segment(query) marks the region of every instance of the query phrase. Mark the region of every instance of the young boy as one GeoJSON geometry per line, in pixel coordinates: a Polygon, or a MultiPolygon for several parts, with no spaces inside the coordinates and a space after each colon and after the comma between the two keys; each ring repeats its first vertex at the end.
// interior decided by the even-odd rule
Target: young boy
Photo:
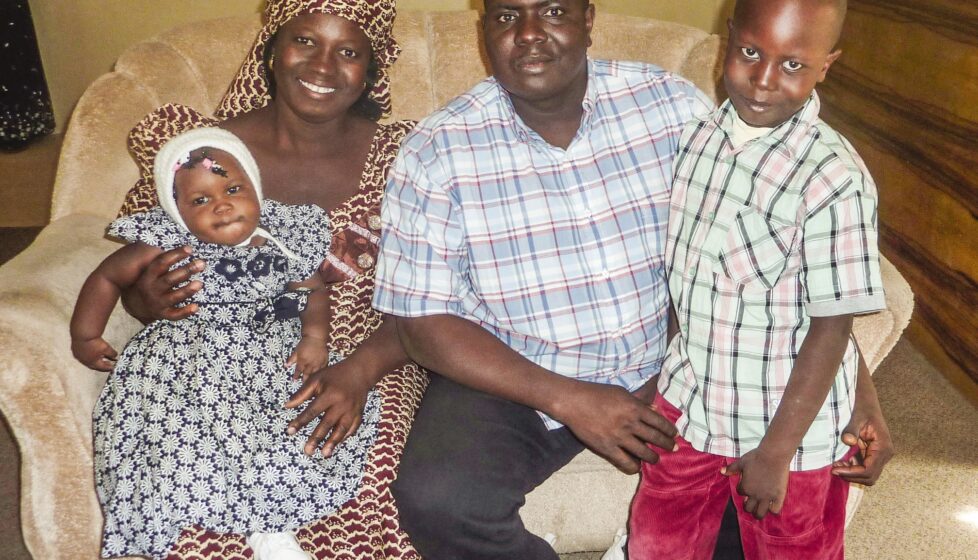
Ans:
{"type": "Polygon", "coordinates": [[[839,441],[852,412],[859,355],[851,334],[852,315],[878,310],[885,306],[878,264],[875,185],[850,144],[818,118],[819,100],[813,90],[842,52],[835,49],[845,15],[845,0],[738,0],[730,26],[730,38],[724,62],[724,81],[730,99],[706,120],[689,124],[680,139],[673,186],[667,253],[670,292],[679,324],[661,372],[654,407],[679,428],[678,452],[661,454],[658,464],[643,464],[642,480],[631,508],[629,558],[711,558],[724,508],[731,496],[737,509],[746,558],[842,558],[847,482],[831,473],[833,462],[845,459],[849,449],[839,441]]]}

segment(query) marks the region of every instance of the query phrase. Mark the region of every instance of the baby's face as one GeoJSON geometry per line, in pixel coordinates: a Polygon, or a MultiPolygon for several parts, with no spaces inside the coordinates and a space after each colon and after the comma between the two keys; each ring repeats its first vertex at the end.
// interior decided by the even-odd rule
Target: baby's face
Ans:
{"type": "Polygon", "coordinates": [[[786,121],[804,105],[817,83],[823,81],[829,68],[842,52],[833,50],[842,16],[831,4],[798,0],[741,0],[735,18],[729,23],[730,33],[724,64],[724,83],[731,101],[740,117],[750,125],[760,127],[775,127],[786,121]]]}
{"type": "Polygon", "coordinates": [[[175,187],[177,208],[191,233],[204,242],[226,245],[236,245],[246,240],[258,227],[260,216],[260,207],[255,190],[247,175],[233,157],[221,150],[207,149],[208,156],[226,171],[226,176],[217,173],[202,162],[195,164],[193,168],[178,170],[175,175],[175,187]]]}

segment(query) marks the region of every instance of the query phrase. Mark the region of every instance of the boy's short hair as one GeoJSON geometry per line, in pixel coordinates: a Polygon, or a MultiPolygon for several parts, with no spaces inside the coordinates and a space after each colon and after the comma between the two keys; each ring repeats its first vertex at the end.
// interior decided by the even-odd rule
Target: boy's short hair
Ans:
{"type": "MultiPolygon", "coordinates": [[[[847,11],[847,0],[796,0],[802,2],[809,2],[818,6],[830,7],[837,14],[834,39],[832,43],[834,48],[838,43],[841,36],[844,22],[847,11]]],[[[764,1],[762,0],[737,0],[735,4],[732,20],[734,24],[743,16],[743,7],[754,1],[764,1]]]]}

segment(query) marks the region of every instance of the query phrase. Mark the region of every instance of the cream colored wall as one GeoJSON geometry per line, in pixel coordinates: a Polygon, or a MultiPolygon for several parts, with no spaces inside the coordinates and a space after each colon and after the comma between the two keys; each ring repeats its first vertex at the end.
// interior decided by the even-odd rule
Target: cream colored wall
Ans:
{"type": "Polygon", "coordinates": [[[53,103],[58,130],[63,131],[68,115],[88,84],[102,74],[110,70],[114,61],[128,46],[178,24],[200,19],[255,13],[263,5],[261,0],[29,0],[45,72],[53,103]]]}
{"type": "MultiPolygon", "coordinates": [[[[596,7],[599,18],[602,12],[607,12],[655,18],[682,23],[712,32],[720,32],[734,0],[590,0],[596,7]]],[[[399,9],[451,10],[456,9],[482,9],[483,0],[398,0],[399,9]]]]}
{"type": "Polygon", "coordinates": [[[732,8],[733,0],[689,0],[685,1],[669,0],[592,0],[598,11],[598,19],[602,11],[631,15],[649,17],[682,23],[714,33],[720,33],[725,26],[726,17],[732,8]]]}
{"type": "MultiPolygon", "coordinates": [[[[263,0],[49,0],[30,0],[31,7],[45,71],[53,102],[58,130],[63,130],[71,110],[87,86],[100,75],[110,70],[114,61],[128,46],[178,24],[200,19],[255,13],[264,5],[263,0]]],[[[599,25],[601,12],[612,12],[675,21],[713,32],[720,31],[730,0],[592,0],[597,9],[599,25]]],[[[481,9],[483,0],[398,0],[399,10],[438,10],[481,9]]]]}

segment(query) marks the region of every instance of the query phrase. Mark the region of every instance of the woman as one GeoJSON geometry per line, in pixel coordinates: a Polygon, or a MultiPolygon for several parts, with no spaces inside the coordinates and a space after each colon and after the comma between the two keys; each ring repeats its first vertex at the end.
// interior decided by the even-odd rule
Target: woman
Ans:
{"type": "MultiPolygon", "coordinates": [[[[382,414],[376,442],[370,453],[359,495],[334,514],[297,532],[299,541],[319,558],[418,558],[400,527],[389,489],[413,415],[427,380],[417,367],[407,364],[392,324],[370,308],[373,280],[374,235],[380,229],[377,213],[388,169],[411,123],[378,124],[376,120],[390,109],[387,69],[400,51],[390,34],[395,12],[393,0],[271,0],[266,10],[267,22],[215,115],[221,124],[243,140],[258,162],[266,195],[284,203],[315,203],[330,212],[335,245],[344,243],[348,250],[342,261],[363,274],[334,288],[331,297],[332,325],[330,348],[347,356],[343,362],[311,376],[287,406],[296,406],[313,399],[292,425],[296,426],[322,415],[318,426],[306,443],[306,453],[316,452],[321,442],[324,454],[358,427],[368,389],[376,384],[382,399],[382,414]]],[[[196,269],[197,263],[166,272],[187,254],[177,249],[159,256],[144,272],[135,293],[127,294],[127,306],[136,317],[178,320],[196,311],[195,306],[173,307],[201,287],[194,282],[178,288],[196,269]]],[[[129,137],[138,162],[150,161],[155,146],[177,131],[211,121],[183,108],[168,105],[149,116],[129,137]]],[[[172,552],[172,558],[248,558],[242,535],[219,535],[188,527],[172,552]]],[[[130,194],[122,211],[127,213],[156,204],[143,179],[130,194]]]]}

